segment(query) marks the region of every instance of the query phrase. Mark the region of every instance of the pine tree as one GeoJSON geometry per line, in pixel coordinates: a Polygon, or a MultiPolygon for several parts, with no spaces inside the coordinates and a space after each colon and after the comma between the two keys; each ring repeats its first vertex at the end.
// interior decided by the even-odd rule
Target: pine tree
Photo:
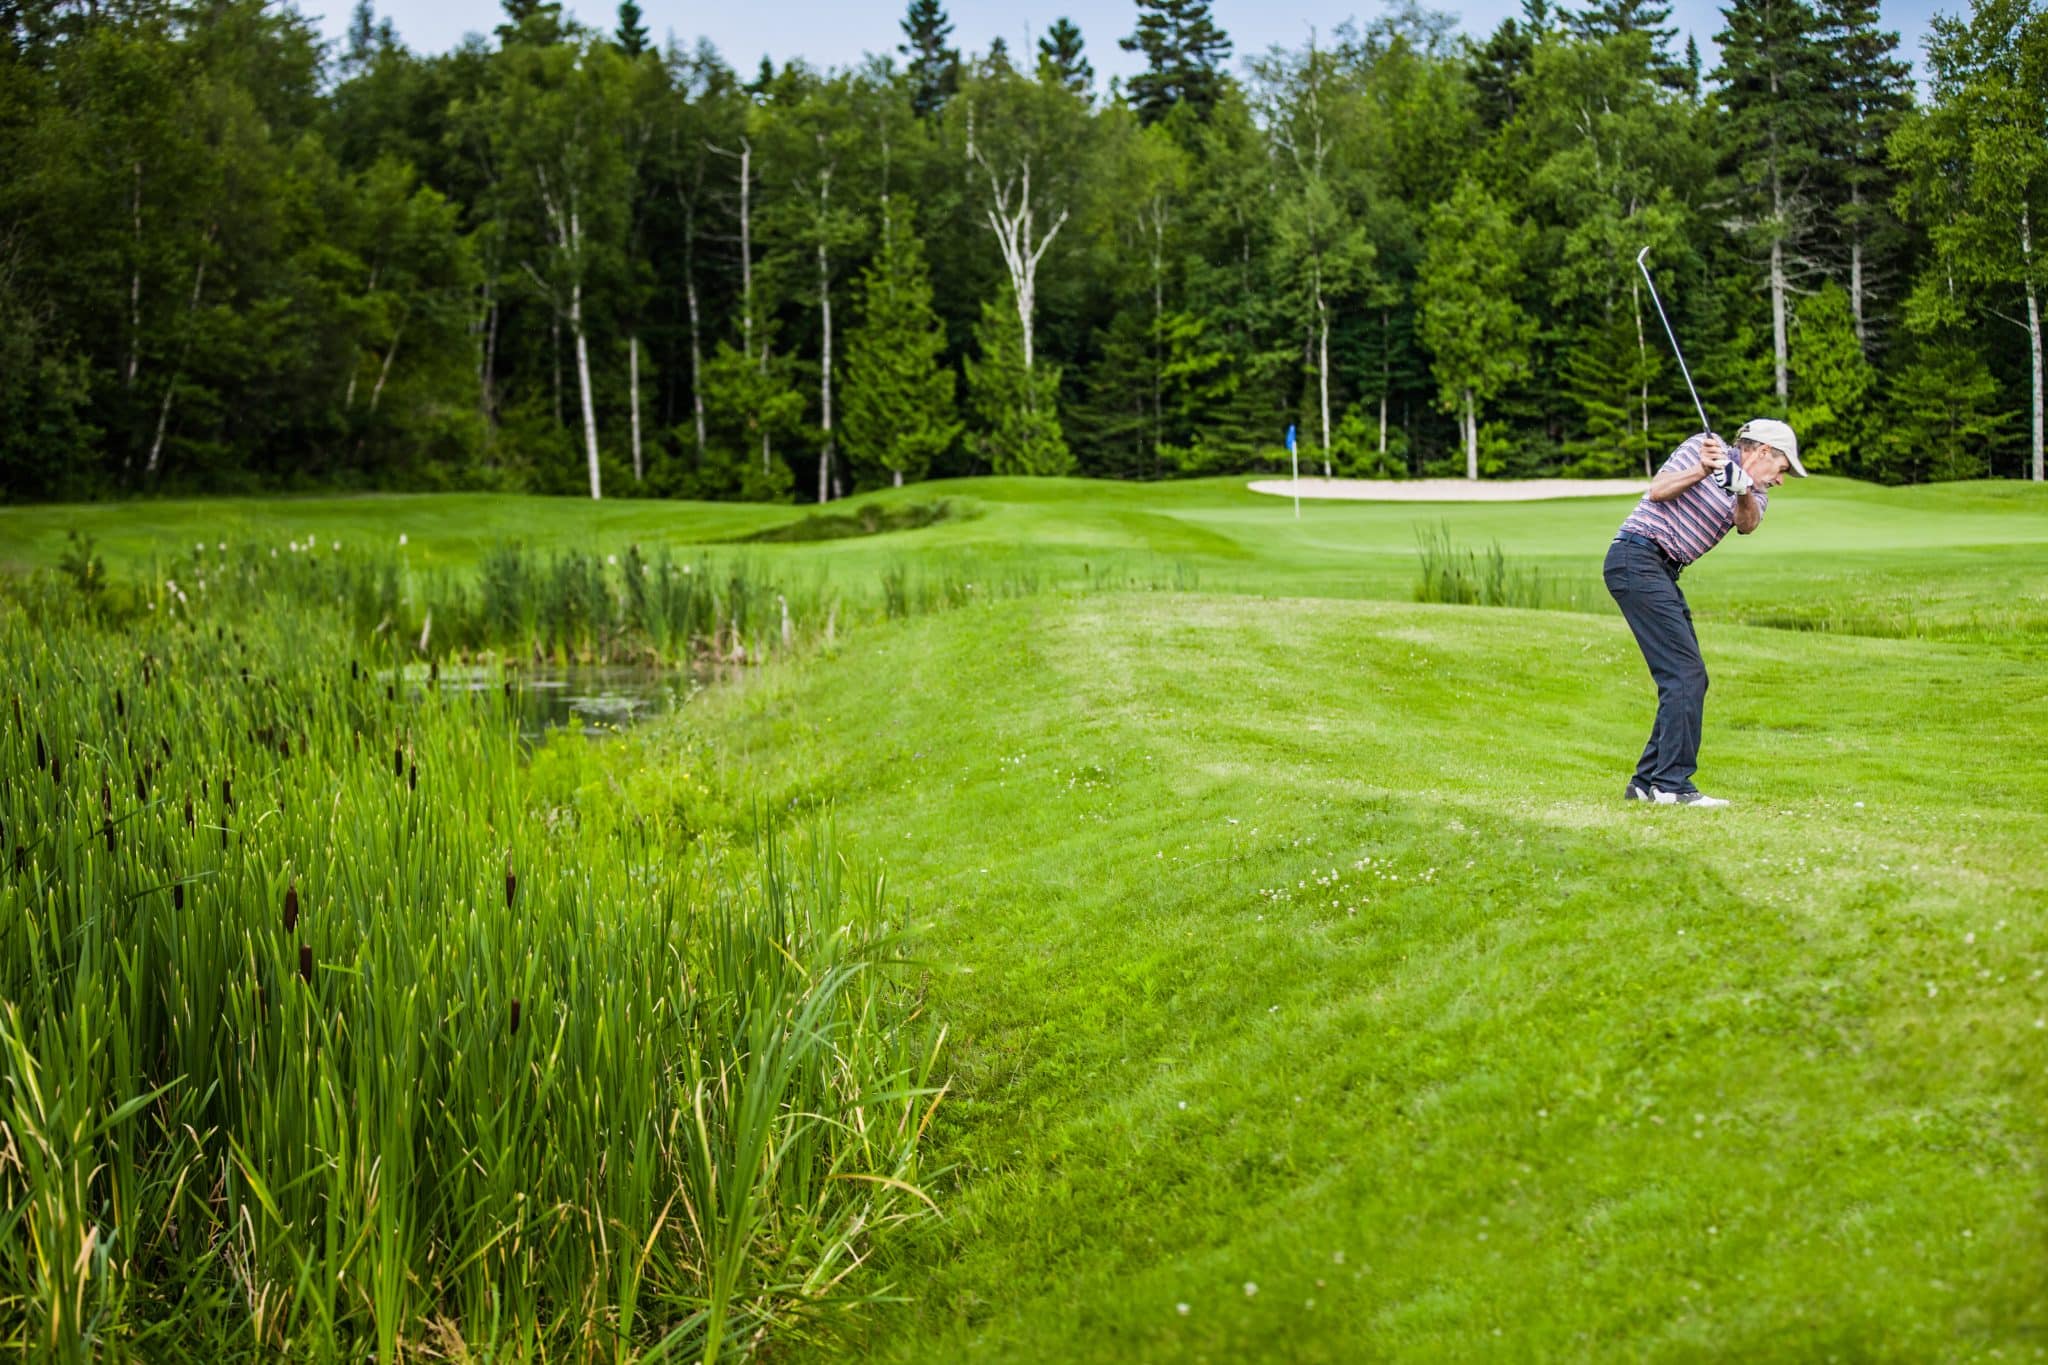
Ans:
{"type": "Polygon", "coordinates": [[[1063,17],[1056,20],[1046,35],[1038,40],[1038,75],[1040,80],[1061,86],[1085,98],[1091,93],[1094,76],[1093,66],[1083,55],[1083,42],[1080,30],[1070,19],[1063,17]]]}
{"type": "Polygon", "coordinates": [[[1021,322],[1014,301],[1004,294],[985,302],[975,334],[979,355],[965,360],[971,405],[980,425],[975,441],[991,472],[1000,475],[1064,475],[1072,472],[1075,463],[1061,431],[1057,405],[1059,368],[1040,359],[1034,366],[1026,363],[1021,322]]]}
{"type": "Polygon", "coordinates": [[[907,210],[884,203],[883,247],[861,278],[866,316],[849,337],[844,403],[844,432],[848,456],[862,484],[922,479],[933,460],[949,448],[961,429],[955,415],[955,374],[943,364],[946,334],[932,307],[932,288],[923,246],[907,210]]]}
{"type": "Polygon", "coordinates": [[[1660,84],[1670,89],[1683,89],[1686,81],[1686,68],[1672,59],[1670,45],[1676,31],[1669,23],[1671,11],[1669,4],[1658,5],[1652,0],[1598,0],[1593,4],[1579,11],[1562,10],[1567,33],[1582,39],[1597,42],[1619,36],[1642,34],[1648,36],[1650,51],[1649,69],[1660,84]]]}
{"type": "Polygon", "coordinates": [[[1511,17],[1503,20],[1485,44],[1474,51],[1466,75],[1476,94],[1477,109],[1483,124],[1489,129],[1496,129],[1510,120],[1516,112],[1515,82],[1529,69],[1535,44],[1530,33],[1511,17]]]}
{"type": "Polygon", "coordinates": [[[526,42],[541,46],[551,45],[562,40],[565,35],[559,0],[500,0],[508,22],[498,26],[495,32],[501,44],[508,46],[515,42],[526,42]]]}
{"type": "Polygon", "coordinates": [[[1765,269],[1765,285],[1771,305],[1776,398],[1781,407],[1789,401],[1788,346],[1789,306],[1792,293],[1824,270],[1816,226],[1818,193],[1828,112],[1824,103],[1825,59],[1818,40],[1819,20],[1805,0],[1734,0],[1724,12],[1726,25],[1718,36],[1723,62],[1714,75],[1723,87],[1717,98],[1728,115],[1729,179],[1742,235],[1765,269]]]}
{"type": "Polygon", "coordinates": [[[1852,461],[1864,434],[1866,402],[1876,379],[1857,338],[1848,294],[1832,281],[1808,299],[1801,300],[1796,312],[1790,362],[1796,402],[1787,416],[1799,435],[1803,462],[1809,469],[1824,470],[1852,461]]]}
{"type": "Polygon", "coordinates": [[[1514,299],[1510,288],[1520,275],[1521,245],[1508,210],[1469,176],[1462,179],[1449,199],[1434,210],[1426,233],[1424,258],[1418,280],[1422,339],[1431,352],[1441,408],[1458,416],[1466,449],[1466,478],[1479,478],[1479,408],[1511,380],[1526,374],[1533,326],[1514,299]]]}
{"type": "Polygon", "coordinates": [[[1122,50],[1144,53],[1149,67],[1130,78],[1125,87],[1144,124],[1156,123],[1183,102],[1204,122],[1216,104],[1226,79],[1221,65],[1230,55],[1232,43],[1211,18],[1209,0],[1137,0],[1139,15],[1135,33],[1119,41],[1122,50]]]}
{"type": "Polygon", "coordinates": [[[1890,204],[1894,178],[1886,162],[1885,145],[1911,103],[1910,66],[1897,57],[1898,34],[1879,30],[1876,0],[1817,0],[1824,46],[1831,58],[1830,82],[1834,114],[1827,138],[1827,162],[1833,174],[1831,215],[1833,229],[1848,257],[1848,290],[1856,337],[1867,354],[1872,348],[1870,319],[1872,295],[1882,295],[1905,237],[1890,204]]]}
{"type": "Polygon", "coordinates": [[[911,85],[913,110],[921,118],[935,117],[958,87],[960,55],[957,49],[946,46],[954,28],[940,0],[911,0],[901,26],[906,40],[897,50],[909,59],[907,70],[911,85]]]}
{"type": "Polygon", "coordinates": [[[617,27],[615,44],[624,55],[633,59],[649,49],[650,35],[644,24],[641,7],[632,0],[622,0],[618,8],[617,27]]]}
{"type": "Polygon", "coordinates": [[[1991,453],[2010,443],[2015,412],[2004,402],[1998,382],[1975,349],[1950,338],[1926,342],[1892,377],[1883,421],[1875,425],[1858,467],[1887,482],[1980,478],[1992,472],[1991,453]]]}

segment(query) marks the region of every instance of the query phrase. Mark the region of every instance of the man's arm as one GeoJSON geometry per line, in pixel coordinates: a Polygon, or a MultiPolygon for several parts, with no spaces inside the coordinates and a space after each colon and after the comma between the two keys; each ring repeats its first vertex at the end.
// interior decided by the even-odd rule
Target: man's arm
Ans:
{"type": "Polygon", "coordinates": [[[1738,534],[1747,535],[1755,531],[1760,525],[1762,510],[1753,492],[1747,490],[1737,496],[1733,511],[1735,528],[1738,534]]]}
{"type": "Polygon", "coordinates": [[[1702,443],[1699,461],[1676,469],[1672,468],[1670,461],[1657,475],[1646,492],[1651,501],[1662,502],[1671,500],[1710,476],[1727,461],[1726,449],[1718,437],[1708,433],[1702,443]]]}

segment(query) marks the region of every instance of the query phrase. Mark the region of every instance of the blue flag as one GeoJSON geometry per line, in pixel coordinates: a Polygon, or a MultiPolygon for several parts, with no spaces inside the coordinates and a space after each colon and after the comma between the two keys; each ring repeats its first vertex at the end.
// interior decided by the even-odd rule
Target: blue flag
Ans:
{"type": "Polygon", "coordinates": [[[1285,441],[1286,446],[1290,453],[1294,453],[1296,446],[1296,426],[1291,423],[1287,430],[1285,441]]]}

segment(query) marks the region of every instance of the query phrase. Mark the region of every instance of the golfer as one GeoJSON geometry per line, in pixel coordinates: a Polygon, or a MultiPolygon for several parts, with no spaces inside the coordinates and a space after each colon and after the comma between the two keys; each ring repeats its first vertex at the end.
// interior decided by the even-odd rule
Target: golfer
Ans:
{"type": "Polygon", "coordinates": [[[1670,455],[1612,543],[1604,563],[1604,581],[1630,625],[1658,689],[1658,707],[1652,732],[1625,790],[1625,799],[1708,808],[1726,807],[1727,801],[1706,795],[1694,785],[1708,679],[1686,599],[1677,585],[1682,571],[1714,547],[1731,528],[1744,536],[1757,530],[1768,503],[1766,490],[1781,483],[1787,471],[1804,478],[1793,428],[1781,421],[1757,418],[1738,431],[1733,461],[1720,438],[1709,431],[1693,436],[1670,455]]]}

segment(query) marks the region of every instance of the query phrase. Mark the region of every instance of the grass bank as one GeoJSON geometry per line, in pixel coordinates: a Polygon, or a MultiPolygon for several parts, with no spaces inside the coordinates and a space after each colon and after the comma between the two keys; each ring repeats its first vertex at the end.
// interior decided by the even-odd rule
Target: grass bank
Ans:
{"type": "Polygon", "coordinates": [[[1624,808],[1619,789],[1649,719],[1650,691],[1622,622],[1582,614],[1163,595],[1029,603],[905,623],[691,716],[736,773],[796,804],[831,805],[930,929],[933,1009],[953,1027],[954,1088],[934,1133],[954,1177],[935,1192],[947,1214],[890,1261],[914,1301],[880,1321],[861,1349],[880,1360],[1725,1357],[1971,1358],[2031,1351],[2042,1331],[2043,1026],[2048,1016],[2048,878],[2038,857],[2048,777],[2014,760],[2048,731],[2035,665],[2004,650],[1707,626],[1714,681],[1703,783],[1737,803],[1717,814],[1624,808]]]}

